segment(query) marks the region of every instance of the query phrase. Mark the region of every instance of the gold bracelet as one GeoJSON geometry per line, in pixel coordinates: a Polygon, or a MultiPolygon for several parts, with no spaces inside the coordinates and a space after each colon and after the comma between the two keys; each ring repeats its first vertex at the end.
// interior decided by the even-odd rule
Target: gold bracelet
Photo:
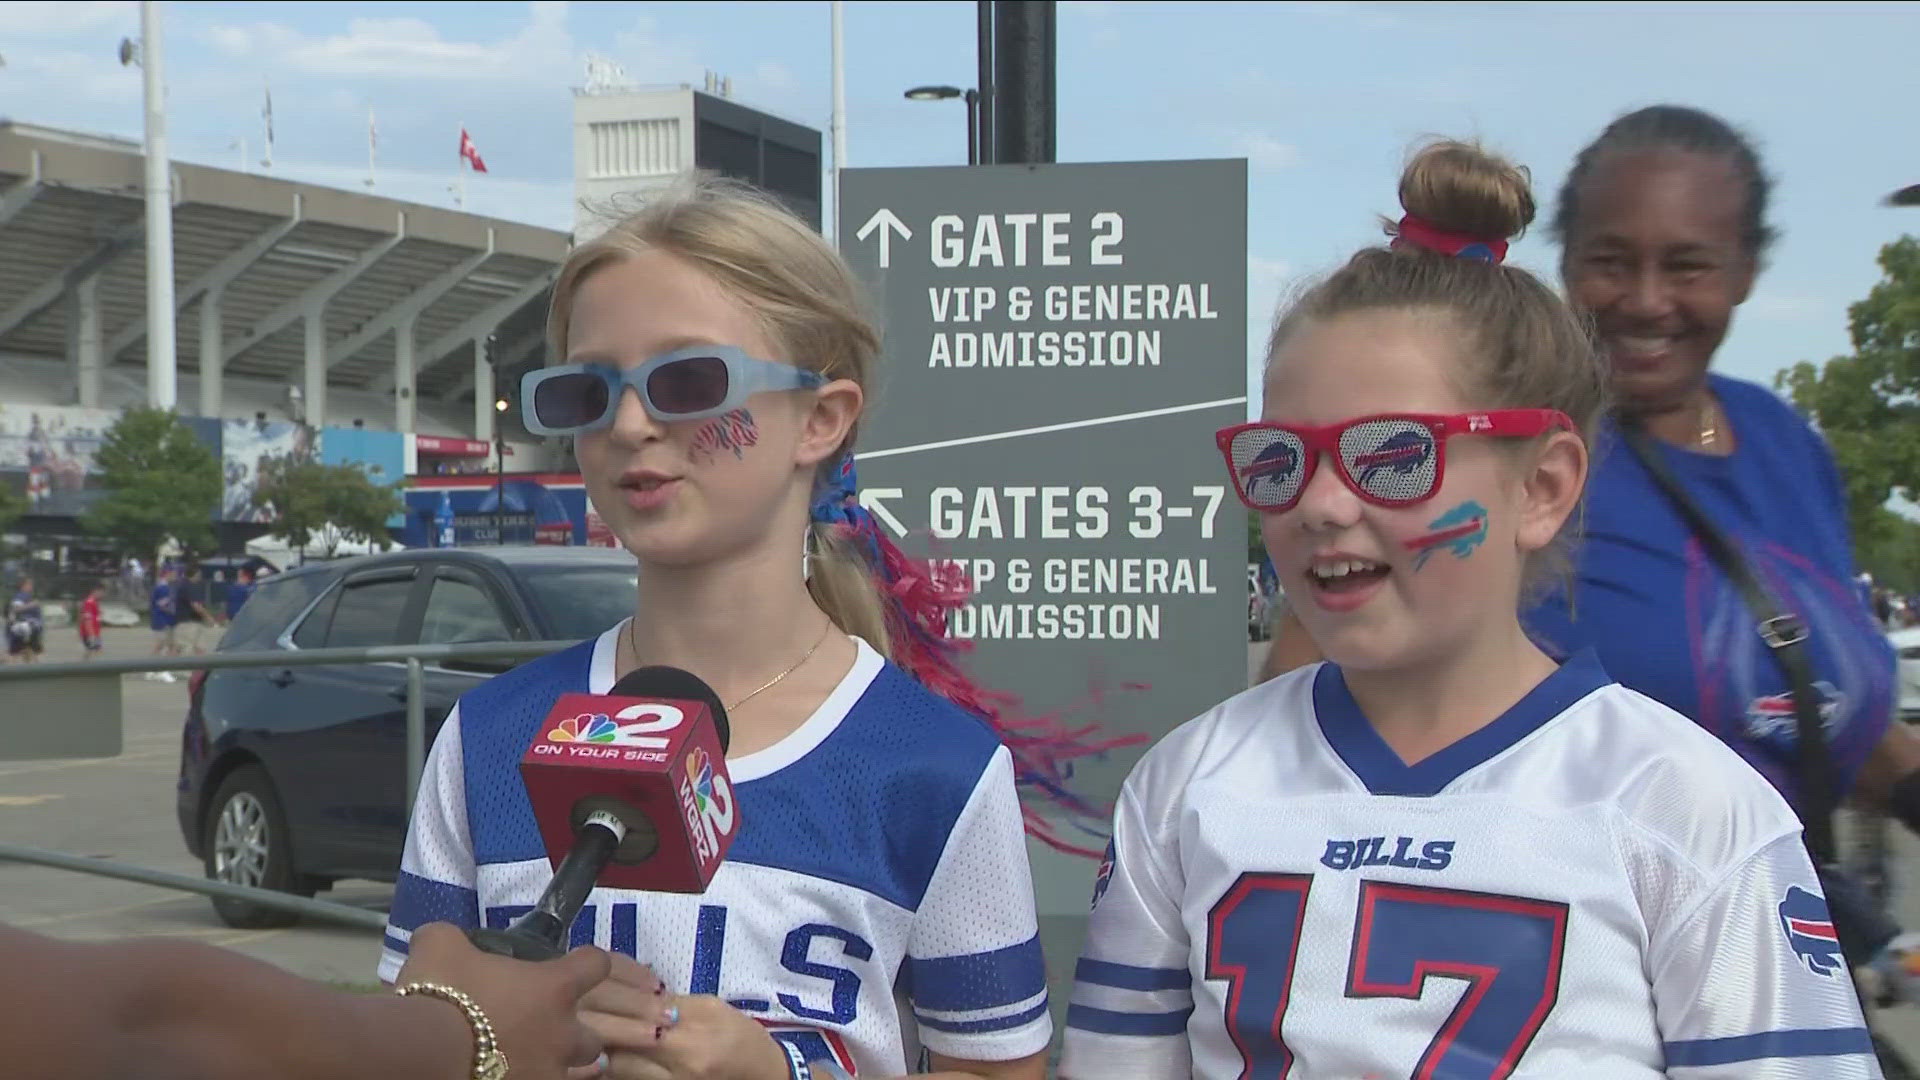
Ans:
{"type": "Polygon", "coordinates": [[[493,1026],[483,1010],[465,993],[446,985],[423,982],[413,982],[397,989],[399,996],[427,995],[444,1000],[458,1007],[465,1015],[475,1037],[475,1060],[472,1072],[472,1080],[505,1080],[508,1073],[508,1060],[499,1049],[493,1026]]]}

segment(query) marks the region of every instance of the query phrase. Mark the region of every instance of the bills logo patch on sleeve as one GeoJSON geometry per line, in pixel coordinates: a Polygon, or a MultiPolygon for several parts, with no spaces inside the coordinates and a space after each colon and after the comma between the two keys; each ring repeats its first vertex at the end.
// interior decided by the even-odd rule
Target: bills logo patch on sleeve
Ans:
{"type": "Polygon", "coordinates": [[[1832,978],[1845,967],[1837,935],[1824,899],[1817,894],[1796,886],[1790,886],[1777,909],[1781,929],[1795,955],[1816,975],[1832,978]]]}
{"type": "Polygon", "coordinates": [[[827,1060],[833,1061],[850,1076],[858,1076],[857,1065],[842,1036],[836,1031],[800,1025],[777,1023],[761,1020],[761,1024],[777,1042],[798,1050],[802,1059],[809,1063],[827,1060]]]}
{"type": "Polygon", "coordinates": [[[1110,840],[1096,874],[1096,880],[1090,910],[1098,905],[1110,885],[1113,872],[1115,867],[1116,851],[1114,843],[1110,840]]]}

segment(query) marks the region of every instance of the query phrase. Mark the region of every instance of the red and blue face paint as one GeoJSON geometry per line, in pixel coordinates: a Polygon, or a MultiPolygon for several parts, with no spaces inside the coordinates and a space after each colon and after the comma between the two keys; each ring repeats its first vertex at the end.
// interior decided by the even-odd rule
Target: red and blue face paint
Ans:
{"type": "Polygon", "coordinates": [[[1449,550],[1456,558],[1464,559],[1486,540],[1488,533],[1488,515],[1484,507],[1476,501],[1468,500],[1434,519],[1428,526],[1433,531],[1405,542],[1406,549],[1417,553],[1412,567],[1417,571],[1422,568],[1428,559],[1438,551],[1449,550]]]}
{"type": "Polygon", "coordinates": [[[730,451],[737,460],[743,457],[745,448],[756,445],[758,440],[758,425],[749,409],[740,408],[706,421],[695,434],[690,450],[690,456],[703,463],[709,463],[720,451],[730,451]]]}

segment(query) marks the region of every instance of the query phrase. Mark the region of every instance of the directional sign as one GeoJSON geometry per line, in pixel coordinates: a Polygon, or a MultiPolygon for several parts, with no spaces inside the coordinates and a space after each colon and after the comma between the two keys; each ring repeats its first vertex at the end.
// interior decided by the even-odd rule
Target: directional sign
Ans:
{"type": "Polygon", "coordinates": [[[914,233],[890,209],[883,207],[874,213],[860,229],[857,234],[858,239],[865,240],[878,229],[878,264],[882,269],[889,268],[891,263],[891,236],[897,232],[903,240],[911,240],[914,233]]]}
{"type": "MultiPolygon", "coordinates": [[[[977,586],[973,602],[952,621],[951,635],[977,643],[967,662],[984,683],[1019,694],[1030,713],[1078,706],[1108,731],[1159,736],[1246,686],[1246,516],[1228,484],[1212,433],[1245,417],[1246,307],[1246,176],[1244,160],[849,170],[842,173],[840,248],[872,292],[885,328],[884,363],[859,443],[863,502],[908,551],[959,561],[977,586]]],[[[1095,867],[1092,860],[1056,858],[1035,848],[1042,913],[1085,913],[1095,867]]],[[[1083,794],[1110,803],[1139,750],[1082,768],[1074,779],[1083,794]]]]}

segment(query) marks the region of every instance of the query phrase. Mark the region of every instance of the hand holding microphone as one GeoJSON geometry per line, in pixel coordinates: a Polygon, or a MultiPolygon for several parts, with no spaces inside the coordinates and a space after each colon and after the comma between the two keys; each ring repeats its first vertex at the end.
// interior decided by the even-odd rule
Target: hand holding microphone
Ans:
{"type": "MultiPolygon", "coordinates": [[[[425,924],[412,935],[409,958],[396,981],[399,986],[421,983],[452,987],[468,995],[490,1022],[497,1049],[512,1077],[560,1078],[565,1067],[593,1061],[603,1048],[600,1037],[580,1014],[585,993],[604,982],[609,969],[609,955],[593,947],[574,950],[556,963],[528,966],[478,952],[451,924],[425,924]]],[[[456,1025],[455,1044],[471,1047],[475,1038],[466,1023],[456,1025]]]]}
{"type": "Polygon", "coordinates": [[[556,702],[521,762],[521,772],[549,858],[555,863],[555,875],[531,911],[505,929],[476,929],[469,936],[481,950],[527,960],[556,959],[565,953],[570,928],[596,883],[624,889],[696,893],[704,891],[738,831],[739,819],[725,763],[729,732],[724,708],[712,688],[691,673],[672,667],[647,667],[630,672],[605,695],[565,694],[556,702]]]}

